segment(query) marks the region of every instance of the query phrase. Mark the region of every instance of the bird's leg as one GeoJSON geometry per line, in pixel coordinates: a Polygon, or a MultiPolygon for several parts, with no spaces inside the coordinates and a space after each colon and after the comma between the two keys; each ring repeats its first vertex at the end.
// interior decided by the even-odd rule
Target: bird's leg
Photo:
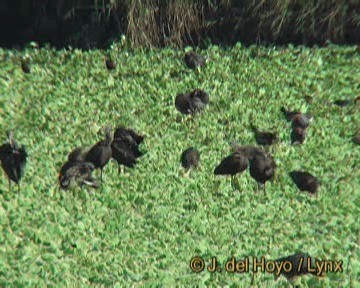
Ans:
{"type": "Polygon", "coordinates": [[[235,190],[236,190],[240,191],[240,187],[238,179],[234,174],[234,186],[235,190]]]}
{"type": "Polygon", "coordinates": [[[100,169],[100,173],[101,183],[102,181],[103,168],[100,169]]]}
{"type": "Polygon", "coordinates": [[[17,184],[18,188],[18,193],[20,193],[20,183],[17,184]]]}
{"type": "Polygon", "coordinates": [[[264,193],[266,196],[266,182],[262,185],[264,185],[264,193]]]}
{"type": "Polygon", "coordinates": [[[118,176],[121,172],[121,167],[119,163],[118,166],[118,176]]]}
{"type": "Polygon", "coordinates": [[[232,189],[233,188],[234,190],[234,182],[233,184],[234,179],[234,175],[231,175],[230,181],[232,189]]]}
{"type": "Polygon", "coordinates": [[[9,177],[8,182],[9,180],[9,186],[8,184],[9,188],[9,193],[11,190],[11,181],[9,177]]]}

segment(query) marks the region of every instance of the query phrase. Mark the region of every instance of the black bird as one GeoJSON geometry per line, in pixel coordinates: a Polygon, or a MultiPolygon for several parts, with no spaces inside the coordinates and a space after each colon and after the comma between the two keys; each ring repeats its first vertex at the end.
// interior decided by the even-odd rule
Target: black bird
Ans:
{"type": "Polygon", "coordinates": [[[135,157],[139,157],[143,155],[143,153],[139,150],[138,146],[143,142],[144,138],[144,136],[138,134],[134,131],[130,129],[126,129],[123,127],[119,127],[115,130],[114,135],[114,141],[123,141],[129,144],[135,156],[135,157]]]}
{"type": "Polygon", "coordinates": [[[30,73],[30,60],[28,59],[21,59],[21,67],[23,72],[27,74],[30,73]]]}
{"type": "Polygon", "coordinates": [[[2,168],[6,174],[8,178],[9,182],[9,192],[11,189],[11,181],[15,182],[18,187],[18,192],[20,192],[20,181],[24,174],[24,170],[26,165],[27,156],[26,150],[24,146],[19,147],[15,140],[14,141],[13,132],[8,132],[8,138],[9,142],[4,144],[0,148],[0,159],[2,168]]]}
{"type": "Polygon", "coordinates": [[[300,111],[290,111],[283,107],[281,107],[281,111],[285,116],[286,119],[289,123],[291,120],[293,128],[297,127],[304,128],[304,129],[308,127],[311,122],[313,118],[312,114],[308,113],[307,114],[299,112],[300,111]]]}
{"type": "MultiPolygon", "coordinates": [[[[296,277],[308,274],[312,274],[320,277],[324,276],[324,273],[318,273],[316,267],[312,258],[307,254],[300,252],[285,257],[277,259],[274,262],[280,263],[278,262],[284,263],[282,264],[283,266],[285,262],[289,262],[292,264],[291,267],[292,269],[288,272],[283,269],[282,269],[280,274],[284,276],[289,280],[295,280],[296,277]]],[[[275,275],[275,279],[276,279],[281,275],[275,275]]]]}
{"type": "Polygon", "coordinates": [[[237,151],[235,151],[235,152],[228,156],[222,159],[221,163],[215,168],[214,173],[216,175],[231,175],[231,184],[234,185],[235,175],[242,172],[246,170],[249,162],[246,156],[237,151]]]}
{"type": "Polygon", "coordinates": [[[112,153],[112,157],[117,161],[118,165],[118,173],[120,173],[120,165],[123,165],[127,167],[132,168],[136,165],[137,159],[144,154],[139,150],[139,145],[144,141],[144,136],[138,134],[134,131],[130,129],[127,129],[123,127],[118,127],[114,133],[114,137],[113,141],[111,145],[112,153]]]}
{"type": "Polygon", "coordinates": [[[123,127],[119,127],[115,130],[114,135],[114,139],[120,138],[124,140],[126,139],[128,142],[133,144],[139,145],[143,142],[144,138],[144,136],[138,134],[132,130],[131,129],[127,129],[123,127]]]}
{"type": "Polygon", "coordinates": [[[196,89],[191,92],[186,94],[180,94],[176,96],[175,101],[175,106],[179,112],[186,115],[189,114],[194,114],[203,110],[209,102],[209,96],[205,91],[198,89],[196,89]]]}
{"type": "Polygon", "coordinates": [[[296,128],[293,128],[290,136],[291,138],[291,143],[294,144],[303,144],[306,138],[307,133],[306,130],[299,127],[294,127],[296,128]]]}
{"type": "Polygon", "coordinates": [[[298,127],[299,128],[305,129],[309,126],[313,119],[313,116],[310,114],[306,114],[300,113],[293,118],[292,123],[292,127],[293,129],[298,127]]]}
{"type": "Polygon", "coordinates": [[[189,92],[188,94],[181,93],[183,94],[181,94],[177,95],[175,99],[175,106],[178,111],[182,114],[189,115],[187,114],[192,114],[194,109],[193,108],[192,100],[191,100],[189,92]]]}
{"type": "Polygon", "coordinates": [[[200,89],[195,89],[190,93],[190,97],[192,105],[193,112],[198,112],[204,109],[207,104],[209,103],[209,95],[204,91],[200,89]]]}
{"type": "Polygon", "coordinates": [[[266,182],[273,179],[276,169],[276,164],[275,162],[270,155],[265,155],[261,153],[262,154],[256,154],[254,158],[250,161],[250,173],[251,177],[255,179],[258,183],[258,185],[263,185],[264,187],[264,193],[266,193],[266,182]]]}
{"type": "MultiPolygon", "coordinates": [[[[138,150],[134,150],[128,142],[121,140],[114,139],[111,144],[112,156],[113,160],[114,158],[118,164],[118,173],[120,173],[120,165],[123,165],[130,168],[134,168],[137,162],[138,154],[139,156],[138,150]]],[[[136,149],[138,149],[137,146],[136,149]]]]}
{"type": "Polygon", "coordinates": [[[191,147],[183,151],[183,152],[181,156],[181,163],[184,169],[188,170],[192,167],[197,168],[200,158],[200,154],[197,149],[193,148],[195,147],[191,147]]]}
{"type": "Polygon", "coordinates": [[[292,179],[300,191],[306,191],[310,193],[311,194],[315,194],[317,191],[319,187],[320,183],[318,179],[310,173],[302,171],[293,171],[289,173],[289,174],[292,179]]]}
{"type": "Polygon", "coordinates": [[[105,61],[106,67],[109,70],[114,70],[116,68],[116,64],[114,60],[113,61],[110,57],[106,57],[105,61]]]}
{"type": "Polygon", "coordinates": [[[99,168],[101,172],[101,182],[102,180],[102,174],[104,166],[106,165],[111,158],[112,157],[112,153],[111,144],[113,140],[113,136],[109,127],[108,126],[105,130],[105,140],[100,141],[93,146],[86,154],[84,158],[85,163],[86,162],[90,162],[96,167],[94,168],[99,168]]]}
{"type": "Polygon", "coordinates": [[[88,162],[74,161],[68,161],[60,168],[59,179],[60,187],[65,190],[72,188],[76,185],[81,185],[79,186],[87,185],[96,188],[100,186],[98,182],[91,175],[95,167],[92,163],[88,162]]]}
{"type": "Polygon", "coordinates": [[[206,61],[204,57],[192,51],[186,53],[184,59],[186,66],[191,69],[196,69],[199,67],[204,67],[206,63],[206,61]]]}
{"type": "Polygon", "coordinates": [[[299,111],[292,111],[288,110],[284,107],[281,107],[280,110],[284,115],[286,120],[287,121],[289,122],[294,120],[297,117],[299,117],[299,115],[303,115],[303,117],[309,121],[314,117],[309,113],[302,113],[299,111]]]}
{"type": "Polygon", "coordinates": [[[255,139],[258,145],[271,145],[275,143],[278,139],[277,133],[265,131],[261,131],[252,124],[250,124],[251,126],[252,131],[255,133],[255,139]]]}
{"type": "Polygon", "coordinates": [[[360,132],[358,132],[354,134],[352,139],[354,144],[355,144],[359,145],[360,143],[360,132]]]}
{"type": "Polygon", "coordinates": [[[283,113],[285,117],[288,122],[292,121],[295,117],[296,116],[302,113],[298,111],[290,111],[285,108],[286,107],[281,107],[280,109],[282,113],[283,113]]]}

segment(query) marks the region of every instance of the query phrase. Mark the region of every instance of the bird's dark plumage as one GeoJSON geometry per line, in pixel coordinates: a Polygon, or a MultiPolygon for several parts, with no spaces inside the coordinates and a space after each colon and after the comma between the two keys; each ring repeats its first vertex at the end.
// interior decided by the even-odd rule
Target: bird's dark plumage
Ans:
{"type": "Polygon", "coordinates": [[[224,158],[219,165],[215,168],[214,173],[216,175],[231,175],[233,176],[246,170],[248,166],[248,159],[243,155],[239,152],[236,151],[230,155],[224,158]]]}
{"type": "MultiPolygon", "coordinates": [[[[282,268],[281,275],[285,276],[289,280],[298,276],[309,274],[317,275],[317,272],[313,271],[316,267],[315,267],[313,259],[307,254],[300,252],[299,252],[292,255],[274,260],[274,262],[278,262],[276,263],[282,262],[284,266],[285,261],[289,261],[292,265],[292,269],[288,272],[284,271],[282,268]]],[[[280,276],[274,276],[277,278],[280,276]]],[[[319,275],[322,276],[323,274],[319,275]]]]}
{"type": "Polygon", "coordinates": [[[314,117],[310,114],[305,114],[301,113],[295,116],[294,117],[292,121],[292,127],[293,129],[298,127],[304,129],[306,129],[310,124],[313,118],[314,117]]]}
{"type": "Polygon", "coordinates": [[[114,139],[117,141],[123,141],[129,144],[134,151],[136,155],[136,157],[139,157],[143,154],[139,151],[138,146],[143,142],[144,138],[144,136],[138,134],[134,131],[130,129],[126,129],[123,127],[119,127],[115,130],[114,135],[114,139]]]}
{"type": "Polygon", "coordinates": [[[139,146],[143,141],[145,137],[140,135],[131,129],[127,129],[123,127],[118,127],[114,133],[114,138],[111,144],[112,153],[112,157],[116,160],[119,166],[119,174],[120,172],[120,165],[123,165],[127,167],[132,168],[137,164],[137,158],[141,157],[144,154],[139,150],[139,146]]]}
{"type": "Polygon", "coordinates": [[[301,171],[293,171],[289,173],[289,174],[292,179],[300,191],[306,191],[312,194],[316,193],[320,184],[319,180],[314,176],[311,174],[307,172],[301,171]]]}
{"type": "Polygon", "coordinates": [[[284,115],[287,121],[289,122],[291,121],[292,123],[292,127],[295,128],[297,127],[305,129],[308,127],[311,122],[313,118],[313,116],[309,113],[305,114],[298,111],[290,111],[283,107],[281,107],[281,111],[284,115]]]}
{"type": "Polygon", "coordinates": [[[15,182],[18,186],[18,191],[20,191],[20,181],[23,176],[27,158],[28,155],[24,146],[18,146],[13,137],[13,133],[11,131],[8,136],[9,136],[9,142],[4,144],[0,148],[0,159],[2,168],[6,174],[9,180],[9,191],[10,189],[11,181],[15,182]]]}
{"type": "Polygon", "coordinates": [[[181,156],[181,161],[182,165],[185,169],[189,169],[192,167],[196,167],[197,169],[200,158],[200,154],[194,147],[190,147],[184,151],[183,152],[181,156]]]}
{"type": "Polygon", "coordinates": [[[114,70],[116,68],[116,64],[114,60],[113,60],[108,57],[105,59],[106,68],[109,70],[114,70]]]}
{"type": "Polygon", "coordinates": [[[192,102],[190,98],[190,94],[184,94],[184,93],[176,96],[175,101],[175,106],[178,111],[182,114],[186,114],[185,115],[194,113],[193,112],[193,107],[192,102]]]}
{"type": "Polygon", "coordinates": [[[282,113],[283,113],[285,117],[288,122],[292,121],[295,117],[296,116],[302,113],[298,111],[290,111],[285,108],[286,107],[281,107],[280,109],[282,113]]]}
{"type": "Polygon", "coordinates": [[[27,74],[30,73],[30,60],[28,59],[21,59],[21,67],[23,72],[27,74]]]}
{"type": "Polygon", "coordinates": [[[254,158],[250,161],[250,173],[251,177],[255,179],[259,184],[264,185],[264,190],[266,193],[265,183],[270,180],[272,180],[275,174],[276,168],[276,164],[273,158],[269,155],[260,154],[256,154],[254,158]]]}
{"type": "MultiPolygon", "coordinates": [[[[137,159],[136,153],[127,142],[121,140],[117,140],[115,138],[111,145],[113,159],[115,159],[119,165],[123,165],[127,167],[132,168],[134,167],[137,161],[136,159],[137,159]]],[[[120,172],[120,166],[119,167],[119,174],[120,172]]]]}
{"type": "Polygon", "coordinates": [[[255,139],[258,145],[271,145],[275,143],[278,139],[277,133],[265,131],[261,131],[253,125],[251,123],[251,128],[255,134],[255,139]]]}
{"type": "Polygon", "coordinates": [[[101,172],[101,180],[102,178],[102,171],[104,167],[112,157],[112,152],[111,145],[113,138],[113,136],[110,128],[106,128],[105,131],[105,140],[100,141],[93,146],[86,154],[84,158],[85,163],[86,162],[90,162],[96,167],[94,168],[99,168],[101,172]]]}
{"type": "Polygon", "coordinates": [[[71,151],[71,152],[68,156],[68,161],[73,162],[80,161],[80,162],[85,160],[86,155],[89,151],[92,148],[90,147],[78,147],[71,151]]]}
{"type": "Polygon", "coordinates": [[[100,186],[98,182],[91,175],[95,167],[92,163],[88,162],[74,161],[67,161],[61,168],[59,175],[59,179],[60,187],[65,190],[74,187],[76,184],[81,186],[86,185],[96,188],[100,186]]]}
{"type": "Polygon", "coordinates": [[[175,106],[179,112],[186,115],[187,114],[193,114],[202,111],[206,106],[209,102],[209,96],[205,91],[198,89],[196,89],[191,92],[186,94],[180,94],[176,96],[175,101],[175,106]]]}
{"type": "Polygon", "coordinates": [[[190,97],[192,104],[193,112],[198,112],[204,109],[205,107],[209,102],[209,96],[205,91],[198,89],[196,89],[190,93],[190,97]]]}
{"type": "Polygon", "coordinates": [[[305,129],[298,127],[294,127],[296,128],[293,128],[290,136],[291,138],[291,143],[294,144],[303,144],[306,138],[307,133],[305,129]]]}
{"type": "Polygon", "coordinates": [[[205,66],[206,62],[205,58],[202,56],[192,51],[191,51],[187,53],[186,52],[184,59],[184,61],[188,68],[192,69],[196,69],[196,68],[205,66]]]}

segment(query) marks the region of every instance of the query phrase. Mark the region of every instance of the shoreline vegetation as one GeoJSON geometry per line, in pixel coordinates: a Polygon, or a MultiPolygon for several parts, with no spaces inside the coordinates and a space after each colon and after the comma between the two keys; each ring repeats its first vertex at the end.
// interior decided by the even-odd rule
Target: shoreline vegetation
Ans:
{"type": "Polygon", "coordinates": [[[119,41],[123,34],[131,47],[177,47],[192,46],[207,47],[210,43],[220,45],[233,45],[239,41],[244,45],[258,44],[281,45],[293,44],[310,46],[314,45],[325,46],[329,43],[354,45],[360,42],[360,2],[356,0],[330,0],[309,1],[291,0],[287,1],[277,0],[254,0],[246,1],[212,0],[205,1],[197,0],[183,1],[171,0],[167,1],[155,0],[144,1],[136,0],[66,0],[57,1],[31,0],[7,0],[0,4],[0,22],[2,29],[0,46],[8,47],[21,46],[32,40],[41,44],[48,43],[52,46],[60,48],[70,46],[83,49],[106,48],[114,41],[119,41]]]}

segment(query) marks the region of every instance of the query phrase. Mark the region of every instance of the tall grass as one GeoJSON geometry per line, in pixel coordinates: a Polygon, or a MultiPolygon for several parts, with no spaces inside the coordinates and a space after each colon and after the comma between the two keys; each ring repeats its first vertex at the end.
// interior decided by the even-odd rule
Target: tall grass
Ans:
{"type": "Polygon", "coordinates": [[[324,45],[327,40],[336,43],[360,43],[360,0],[323,0],[315,1],[293,0],[207,0],[190,0],[184,1],[170,0],[166,1],[158,0],[66,0],[49,2],[38,0],[22,0],[17,2],[11,1],[6,2],[10,13],[24,25],[33,25],[33,30],[45,29],[46,21],[50,22],[57,18],[58,25],[64,34],[65,41],[72,45],[78,43],[87,44],[88,38],[94,38],[99,42],[104,42],[104,38],[112,37],[116,35],[126,35],[132,47],[158,47],[171,46],[182,47],[186,45],[199,45],[211,42],[221,44],[233,44],[239,41],[246,44],[257,43],[266,43],[283,44],[290,43],[311,45],[316,44],[324,45]],[[92,37],[90,33],[102,35],[92,37]]]}
{"type": "Polygon", "coordinates": [[[249,3],[248,9],[250,15],[255,18],[257,35],[258,39],[273,42],[289,42],[298,42],[306,44],[322,43],[328,40],[335,42],[344,42],[351,32],[354,39],[359,39],[360,18],[356,11],[360,6],[360,1],[335,0],[329,1],[313,1],[291,0],[284,1],[272,0],[267,1],[261,0],[254,0],[249,3]]]}
{"type": "Polygon", "coordinates": [[[204,20],[203,7],[200,1],[188,1],[188,2],[172,0],[167,2],[156,0],[147,1],[133,0],[130,4],[127,17],[128,21],[127,34],[132,45],[137,46],[161,46],[174,45],[180,47],[187,42],[198,42],[201,30],[204,26],[204,20]]]}
{"type": "MultiPolygon", "coordinates": [[[[213,42],[220,38],[224,44],[232,44],[239,41],[253,43],[286,43],[293,42],[297,44],[324,44],[328,40],[335,43],[359,42],[360,36],[360,2],[356,0],[349,1],[345,0],[326,0],[314,1],[292,0],[262,0],[242,1],[220,0],[198,1],[200,0],[178,1],[173,0],[169,1],[154,0],[148,1],[128,0],[129,6],[127,13],[127,35],[132,46],[161,46],[174,45],[179,47],[189,44],[198,44],[207,41],[209,37],[213,42]]],[[[118,0],[117,3],[123,2],[118,0]]]]}

